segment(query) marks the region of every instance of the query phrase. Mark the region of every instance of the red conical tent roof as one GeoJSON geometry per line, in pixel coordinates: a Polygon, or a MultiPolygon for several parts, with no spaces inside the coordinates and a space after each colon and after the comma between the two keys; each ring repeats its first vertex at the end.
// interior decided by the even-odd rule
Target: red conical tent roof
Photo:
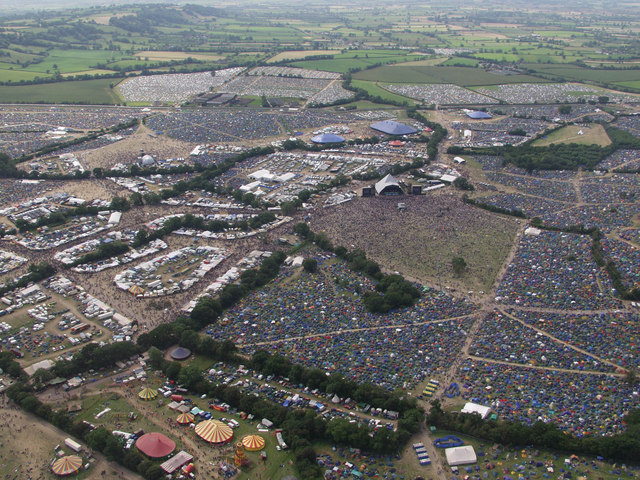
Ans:
{"type": "Polygon", "coordinates": [[[165,457],[175,450],[175,442],[174,442],[163,434],[156,432],[151,432],[140,437],[136,442],[136,446],[141,452],[150,457],[155,458],[165,457]]]}

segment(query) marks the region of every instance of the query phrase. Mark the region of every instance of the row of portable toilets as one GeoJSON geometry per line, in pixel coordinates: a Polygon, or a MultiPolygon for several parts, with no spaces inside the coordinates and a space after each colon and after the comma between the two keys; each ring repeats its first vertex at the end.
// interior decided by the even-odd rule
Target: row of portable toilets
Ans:
{"type": "Polygon", "coordinates": [[[431,379],[429,382],[426,386],[423,391],[423,395],[429,398],[433,396],[439,385],[439,381],[431,379]]]}
{"type": "Polygon", "coordinates": [[[428,455],[423,443],[416,443],[412,445],[414,449],[418,458],[420,465],[426,466],[431,464],[431,461],[428,455]]]}

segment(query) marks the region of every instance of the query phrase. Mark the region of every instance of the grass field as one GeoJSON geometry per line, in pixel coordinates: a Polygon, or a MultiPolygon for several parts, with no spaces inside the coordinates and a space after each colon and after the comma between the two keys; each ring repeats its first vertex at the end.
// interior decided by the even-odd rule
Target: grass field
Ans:
{"type": "Polygon", "coordinates": [[[392,93],[377,85],[375,82],[358,80],[352,80],[352,86],[366,90],[369,94],[374,96],[378,96],[386,100],[390,100],[400,102],[406,102],[410,105],[416,103],[415,100],[392,93]]]}
{"type": "Polygon", "coordinates": [[[513,83],[534,83],[545,82],[539,78],[526,75],[496,75],[477,68],[442,66],[425,67],[415,66],[397,66],[384,66],[359,72],[354,75],[353,79],[395,83],[449,83],[464,86],[491,85],[513,83]]]}
{"type": "Polygon", "coordinates": [[[364,69],[375,64],[400,63],[405,62],[415,61],[423,59],[423,55],[409,54],[405,52],[396,50],[375,49],[373,50],[351,50],[335,55],[333,59],[327,60],[313,60],[293,62],[289,65],[304,68],[331,71],[341,73],[345,73],[354,68],[359,68],[364,69]]]}
{"type": "Polygon", "coordinates": [[[82,104],[118,104],[122,102],[110,85],[117,83],[119,79],[101,79],[99,80],[73,81],[37,85],[13,86],[0,86],[0,103],[59,103],[82,104]]]}
{"type": "Polygon", "coordinates": [[[443,64],[447,59],[446,57],[439,57],[435,58],[432,58],[421,60],[405,62],[394,65],[398,67],[409,66],[431,66],[443,64]]]}
{"type": "Polygon", "coordinates": [[[588,127],[582,127],[574,125],[570,125],[555,131],[546,136],[546,138],[542,138],[533,142],[532,146],[547,146],[551,144],[567,143],[586,144],[596,144],[602,146],[606,146],[612,144],[603,126],[598,124],[593,124],[588,127]],[[584,133],[579,134],[580,130],[584,133]]]}

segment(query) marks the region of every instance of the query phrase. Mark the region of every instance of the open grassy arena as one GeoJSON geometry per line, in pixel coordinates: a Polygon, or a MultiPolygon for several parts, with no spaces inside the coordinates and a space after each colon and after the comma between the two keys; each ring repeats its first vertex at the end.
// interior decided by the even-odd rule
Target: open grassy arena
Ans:
{"type": "Polygon", "coordinates": [[[325,231],[335,245],[342,244],[348,248],[361,248],[373,259],[390,271],[400,271],[413,278],[437,285],[438,279],[445,284],[453,284],[469,290],[489,290],[513,243],[518,225],[516,220],[495,215],[466,206],[459,198],[446,195],[428,195],[417,197],[391,197],[359,198],[315,215],[311,222],[313,231],[325,231]],[[459,256],[463,257],[468,265],[467,273],[458,278],[454,275],[450,260],[459,256]],[[406,211],[401,212],[396,208],[399,201],[406,203],[406,211]]]}
{"type": "Polygon", "coordinates": [[[547,146],[551,144],[567,143],[586,144],[584,145],[595,144],[601,146],[606,146],[612,144],[603,126],[599,124],[591,124],[587,126],[570,125],[557,130],[534,142],[533,146],[547,146]]]}

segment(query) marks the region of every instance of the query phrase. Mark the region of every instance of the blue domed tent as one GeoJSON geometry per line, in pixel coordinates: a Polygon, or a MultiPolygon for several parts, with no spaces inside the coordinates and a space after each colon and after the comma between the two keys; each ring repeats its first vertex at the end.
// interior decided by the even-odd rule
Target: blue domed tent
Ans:
{"type": "Polygon", "coordinates": [[[335,143],[340,143],[345,141],[344,137],[330,133],[326,133],[314,136],[310,139],[314,143],[322,144],[335,143]]]}
{"type": "Polygon", "coordinates": [[[373,129],[389,135],[405,135],[417,133],[418,130],[412,127],[395,121],[389,120],[385,120],[383,121],[377,122],[369,126],[373,129]]]}
{"type": "Polygon", "coordinates": [[[191,355],[191,351],[189,349],[182,347],[177,347],[171,352],[170,356],[175,360],[183,360],[187,358],[191,355]]]}

